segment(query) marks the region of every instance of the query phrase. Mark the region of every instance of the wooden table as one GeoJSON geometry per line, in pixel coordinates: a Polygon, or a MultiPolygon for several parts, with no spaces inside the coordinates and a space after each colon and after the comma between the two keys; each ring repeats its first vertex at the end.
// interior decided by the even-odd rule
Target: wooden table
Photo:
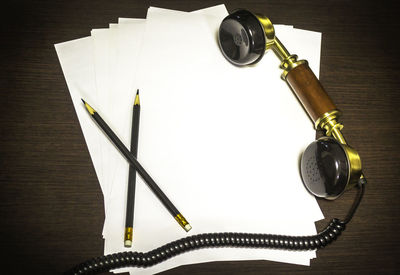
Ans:
{"type": "MultiPolygon", "coordinates": [[[[0,161],[1,269],[3,274],[58,274],[76,264],[94,256],[102,255],[103,243],[101,234],[104,218],[103,198],[57,57],[53,44],[87,36],[92,28],[107,27],[107,23],[116,21],[118,17],[144,17],[149,5],[189,11],[219,4],[221,1],[59,1],[8,1],[2,4],[3,18],[1,40],[0,161]]],[[[178,267],[162,274],[207,274],[328,273],[395,273],[399,266],[399,235],[400,191],[399,146],[400,136],[398,110],[400,105],[398,45],[396,41],[399,31],[396,8],[382,1],[323,1],[255,0],[248,3],[244,1],[225,1],[229,11],[242,7],[265,14],[276,24],[289,24],[299,28],[322,32],[321,80],[333,100],[344,113],[341,122],[345,125],[344,134],[361,155],[365,173],[369,181],[364,199],[355,217],[337,242],[319,251],[309,267],[264,261],[218,262],[178,267]]],[[[335,202],[318,200],[326,217],[343,217],[352,202],[355,192],[349,192],[335,202]]],[[[317,223],[321,229],[327,222],[317,223]]],[[[285,134],[294,134],[288,129],[285,134]]]]}

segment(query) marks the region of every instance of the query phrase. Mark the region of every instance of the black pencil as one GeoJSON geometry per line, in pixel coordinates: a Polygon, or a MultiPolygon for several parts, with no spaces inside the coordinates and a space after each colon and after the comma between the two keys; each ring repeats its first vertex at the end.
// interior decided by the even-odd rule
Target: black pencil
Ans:
{"type": "MultiPolygon", "coordinates": [[[[126,247],[131,247],[132,245],[133,232],[134,210],[135,197],[136,179],[136,170],[134,166],[130,164],[129,169],[128,187],[127,194],[127,203],[125,224],[124,245],[126,247]]],[[[137,157],[138,145],[139,126],[140,114],[140,109],[139,90],[137,90],[133,107],[132,118],[131,141],[131,147],[130,149],[133,156],[137,157]]]]}
{"type": "Polygon", "coordinates": [[[188,231],[192,228],[183,216],[172,203],[146,171],[133,155],[111,129],[96,111],[87,103],[82,99],[83,102],[87,110],[91,116],[96,122],[107,136],[125,157],[136,170],[156,196],[160,200],[170,213],[184,230],[188,231]]]}

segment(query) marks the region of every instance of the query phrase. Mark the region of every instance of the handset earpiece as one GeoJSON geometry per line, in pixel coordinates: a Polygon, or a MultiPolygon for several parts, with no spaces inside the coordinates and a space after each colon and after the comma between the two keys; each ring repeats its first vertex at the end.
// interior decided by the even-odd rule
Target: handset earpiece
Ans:
{"type": "MultiPolygon", "coordinates": [[[[241,66],[256,63],[263,57],[266,49],[266,44],[268,39],[265,34],[264,29],[257,18],[251,13],[245,10],[239,10],[227,16],[222,22],[219,29],[219,44],[223,54],[229,61],[235,65],[241,66]]],[[[272,33],[274,36],[274,30],[272,25],[272,33]]]]}
{"type": "Polygon", "coordinates": [[[302,155],[301,160],[301,176],[304,184],[310,193],[316,196],[332,200],[337,198],[346,190],[357,184],[361,174],[361,161],[357,152],[349,146],[340,143],[332,137],[322,137],[311,143],[306,149],[302,155]]]}
{"type": "Polygon", "coordinates": [[[341,113],[336,107],[310,68],[306,60],[297,60],[297,55],[291,55],[276,36],[273,25],[269,19],[262,15],[254,14],[246,10],[237,10],[225,18],[220,25],[218,38],[221,51],[228,61],[237,66],[251,65],[260,61],[267,50],[272,49],[281,62],[280,67],[283,71],[281,78],[286,81],[296,95],[313,122],[316,129],[324,130],[326,136],[315,141],[307,147],[301,159],[301,174],[303,182],[308,191],[318,197],[329,199],[334,199],[338,197],[346,190],[356,185],[363,176],[361,169],[361,161],[358,153],[347,144],[341,132],[343,126],[337,121],[341,113]]]}

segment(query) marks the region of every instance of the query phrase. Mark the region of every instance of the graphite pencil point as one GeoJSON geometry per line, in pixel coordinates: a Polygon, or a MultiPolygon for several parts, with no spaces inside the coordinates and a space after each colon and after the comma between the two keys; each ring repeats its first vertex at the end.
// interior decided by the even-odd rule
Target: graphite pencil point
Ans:
{"type": "Polygon", "coordinates": [[[137,89],[136,97],[135,98],[134,105],[140,105],[139,94],[139,89],[137,89]]]}
{"type": "Polygon", "coordinates": [[[82,99],[82,101],[84,104],[88,112],[92,115],[95,113],[95,110],[86,102],[82,99]]]}

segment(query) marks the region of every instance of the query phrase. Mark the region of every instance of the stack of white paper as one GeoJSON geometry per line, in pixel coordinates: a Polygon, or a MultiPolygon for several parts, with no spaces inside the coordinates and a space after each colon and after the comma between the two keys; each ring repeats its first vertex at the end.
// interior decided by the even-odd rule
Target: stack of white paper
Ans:
{"type": "MultiPolygon", "coordinates": [[[[91,30],[91,36],[55,45],[76,112],[104,195],[105,219],[103,234],[105,241],[104,254],[133,250],[145,252],[187,235],[210,232],[241,232],[295,235],[311,235],[316,233],[314,221],[324,218],[315,200],[305,189],[301,181],[298,166],[301,152],[315,137],[312,124],[286,83],[280,79],[279,60],[270,52],[256,65],[241,68],[231,65],[221,54],[217,41],[217,32],[222,19],[229,14],[223,5],[189,13],[150,7],[146,19],[119,18],[118,24],[110,24],[109,28],[91,30]],[[129,149],[132,111],[136,89],[140,89],[141,113],[138,159],[174,204],[194,227],[188,234],[179,226],[142,180],[138,176],[136,190],[133,248],[125,249],[123,243],[128,172],[129,164],[104,135],[85,110],[81,97],[94,107],[129,149]]],[[[316,252],[296,252],[262,249],[203,249],[180,255],[156,266],[144,269],[121,269],[114,272],[133,271],[137,274],[151,274],[185,264],[227,260],[268,260],[307,265],[316,252]]],[[[275,26],[277,35],[289,50],[308,60],[311,67],[318,76],[321,33],[296,29],[290,26],[275,26]]]]}

